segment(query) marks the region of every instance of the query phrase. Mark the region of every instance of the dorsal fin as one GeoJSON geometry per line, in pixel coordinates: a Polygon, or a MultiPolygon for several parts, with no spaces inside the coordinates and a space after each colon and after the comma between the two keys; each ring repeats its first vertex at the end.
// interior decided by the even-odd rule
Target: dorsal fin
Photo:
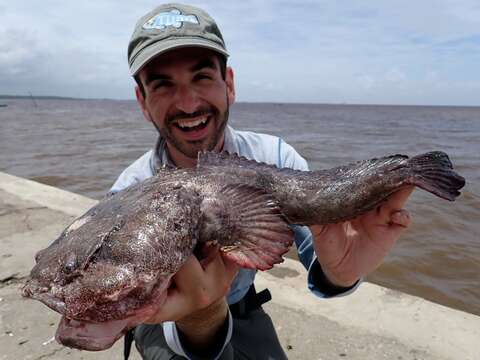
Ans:
{"type": "Polygon", "coordinates": [[[179,168],[173,165],[167,164],[162,164],[162,166],[156,167],[155,170],[155,175],[157,175],[163,172],[171,172],[172,170],[176,170],[179,168]]]}
{"type": "Polygon", "coordinates": [[[248,159],[235,153],[230,154],[229,152],[225,151],[219,153],[208,151],[203,151],[198,153],[197,169],[207,169],[213,167],[239,167],[272,173],[283,174],[281,175],[297,176],[307,173],[304,171],[287,168],[278,168],[277,166],[248,159]]]}

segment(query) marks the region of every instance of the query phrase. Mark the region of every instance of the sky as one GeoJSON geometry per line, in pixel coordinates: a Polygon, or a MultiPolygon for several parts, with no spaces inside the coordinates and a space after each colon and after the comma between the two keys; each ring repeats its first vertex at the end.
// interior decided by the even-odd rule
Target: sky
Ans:
{"type": "MultiPolygon", "coordinates": [[[[427,0],[407,2],[403,0],[284,1],[265,0],[217,1],[203,0],[188,3],[201,7],[215,18],[223,34],[230,56],[229,62],[235,73],[237,101],[271,102],[480,106],[480,0],[427,0]]],[[[119,0],[73,1],[66,0],[0,0],[0,94],[29,95],[51,95],[88,98],[134,99],[134,84],[129,74],[126,56],[128,44],[135,22],[161,2],[144,0],[129,1],[119,0]]]]}

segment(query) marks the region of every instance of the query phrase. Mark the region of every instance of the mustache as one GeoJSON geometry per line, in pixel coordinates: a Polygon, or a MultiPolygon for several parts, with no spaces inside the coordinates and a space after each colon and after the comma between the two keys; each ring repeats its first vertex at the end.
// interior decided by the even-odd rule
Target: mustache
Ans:
{"type": "Polygon", "coordinates": [[[166,122],[169,124],[179,119],[188,119],[193,118],[204,115],[212,114],[214,113],[214,109],[210,107],[206,108],[200,109],[192,113],[188,113],[181,111],[177,112],[174,114],[170,115],[166,118],[166,122]]]}

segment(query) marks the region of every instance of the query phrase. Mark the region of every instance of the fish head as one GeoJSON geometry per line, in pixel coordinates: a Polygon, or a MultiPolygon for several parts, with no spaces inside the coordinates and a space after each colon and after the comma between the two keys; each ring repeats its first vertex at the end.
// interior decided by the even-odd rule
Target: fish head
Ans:
{"type": "Polygon", "coordinates": [[[56,336],[66,345],[86,349],[90,346],[92,350],[109,347],[119,335],[110,333],[121,328],[121,332],[140,323],[155,313],[164,303],[172,277],[193,252],[198,236],[198,219],[200,215],[200,208],[197,194],[180,188],[161,191],[151,191],[147,188],[141,188],[132,194],[135,189],[103,201],[76,220],[47,248],[38,252],[35,258],[36,262],[26,283],[22,290],[23,296],[38,300],[64,316],[56,336]],[[102,332],[99,343],[88,336],[102,332]]]}
{"type": "Polygon", "coordinates": [[[41,301],[57,312],[64,313],[64,298],[58,291],[61,287],[66,286],[73,281],[79,275],[80,269],[78,256],[64,241],[69,232],[67,228],[50,246],[38,252],[35,256],[35,264],[30,273],[30,276],[22,290],[23,296],[33,298],[41,301]]]}
{"type": "MultiPolygon", "coordinates": [[[[86,215],[76,220],[48,247],[38,252],[35,257],[36,262],[22,291],[23,296],[38,300],[62,315],[56,334],[57,340],[67,346],[94,351],[109,348],[126,330],[139,324],[154,314],[163,304],[175,269],[149,269],[140,261],[116,261],[115,254],[124,251],[132,256],[142,257],[140,243],[133,241],[129,245],[120,246],[127,231],[135,239],[146,231],[144,226],[140,227],[139,223],[147,221],[140,211],[134,219],[124,218],[111,224],[100,224],[104,221],[101,217],[86,215]],[[98,229],[117,229],[106,233],[98,229]]],[[[143,254],[143,258],[147,263],[151,259],[143,254]]]]}
{"type": "MultiPolygon", "coordinates": [[[[95,211],[88,213],[76,220],[48,247],[38,252],[35,257],[36,262],[22,291],[24,296],[40,300],[54,310],[71,319],[105,321],[130,316],[132,311],[139,302],[131,299],[145,301],[156,288],[165,288],[171,277],[178,269],[178,263],[162,256],[164,251],[156,251],[151,246],[156,235],[165,233],[165,224],[147,211],[140,210],[133,215],[107,218],[95,211]],[[158,265],[150,266],[157,260],[158,265]]],[[[168,241],[165,251],[175,253],[175,245],[168,241]]],[[[182,253],[175,260],[189,255],[182,253]]]]}

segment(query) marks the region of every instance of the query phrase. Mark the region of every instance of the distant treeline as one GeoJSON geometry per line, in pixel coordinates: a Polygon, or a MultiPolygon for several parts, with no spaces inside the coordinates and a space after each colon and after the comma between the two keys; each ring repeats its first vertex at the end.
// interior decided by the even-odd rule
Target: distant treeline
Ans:
{"type": "Polygon", "coordinates": [[[31,98],[38,99],[50,99],[63,100],[61,99],[68,100],[73,100],[77,98],[68,97],[56,96],[41,96],[21,95],[4,95],[0,94],[0,99],[33,99],[31,98]]]}

